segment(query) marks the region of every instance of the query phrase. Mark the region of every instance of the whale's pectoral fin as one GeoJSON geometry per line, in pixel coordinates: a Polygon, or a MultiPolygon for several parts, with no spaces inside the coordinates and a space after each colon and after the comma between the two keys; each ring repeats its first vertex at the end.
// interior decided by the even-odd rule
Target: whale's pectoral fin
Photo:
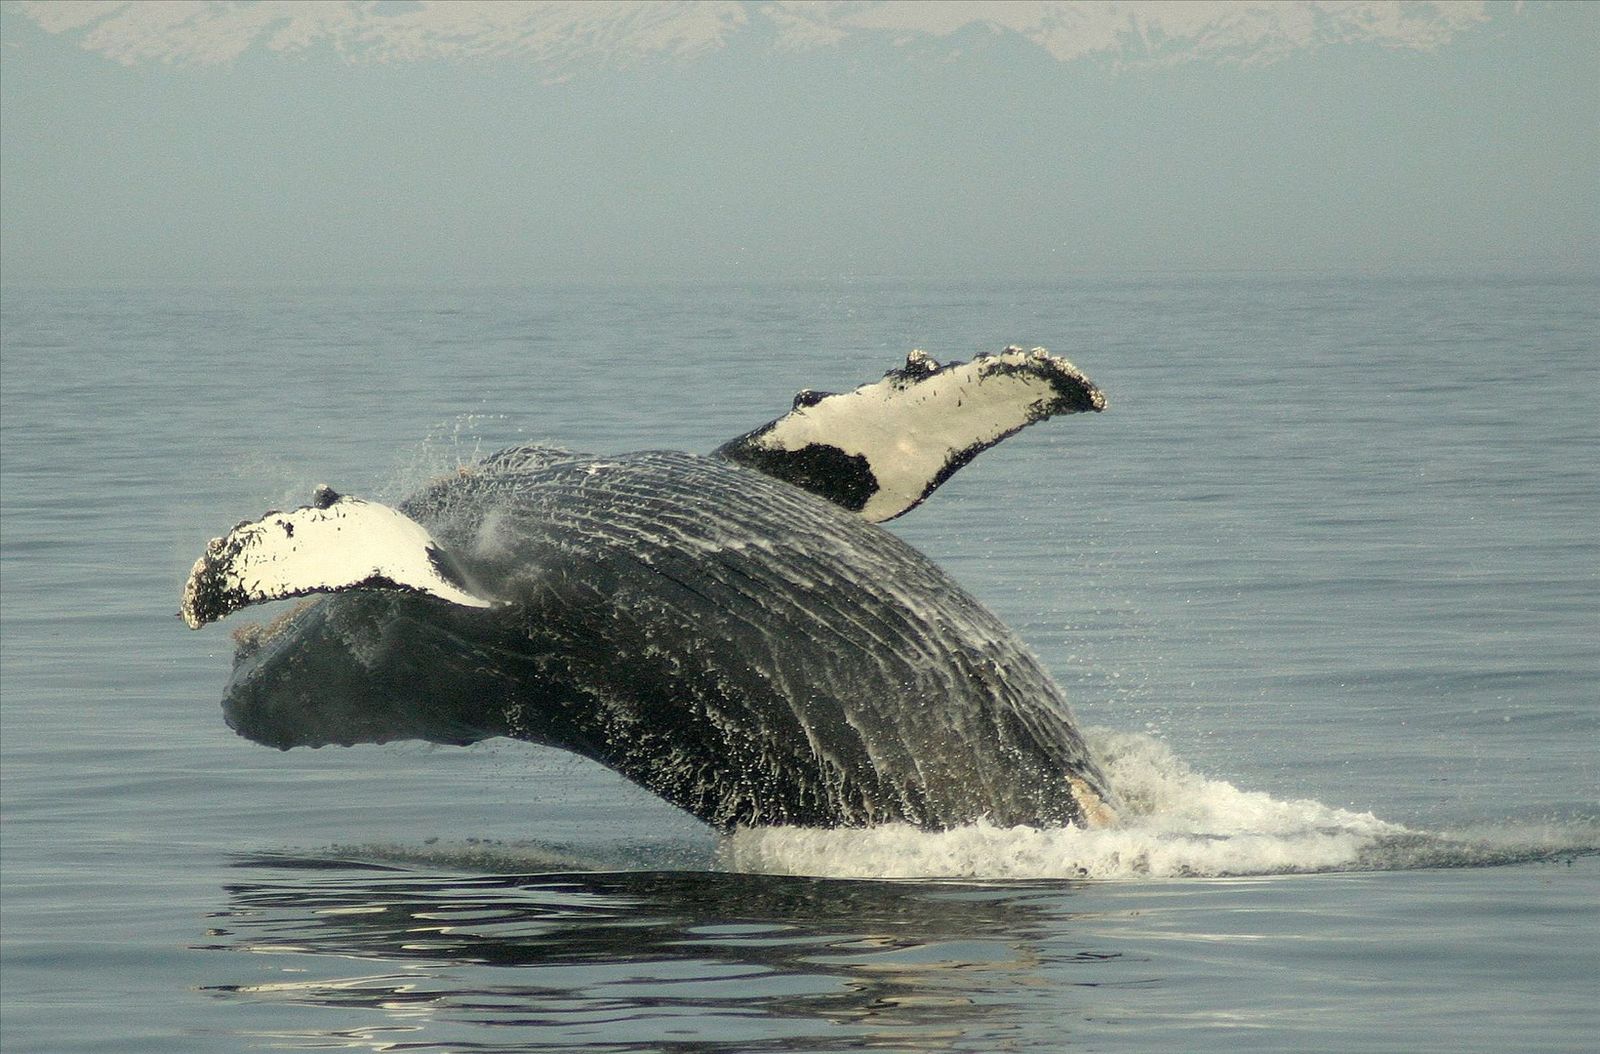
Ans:
{"type": "Polygon", "coordinates": [[[241,523],[224,537],[213,539],[193,568],[184,588],[179,615],[195,630],[245,606],[273,600],[360,588],[385,588],[427,594],[455,604],[488,608],[496,602],[476,592],[454,559],[417,523],[388,506],[336,494],[321,486],[312,504],[286,513],[272,512],[258,521],[241,523]]]}
{"type": "Polygon", "coordinates": [[[907,513],[974,456],[1030,424],[1058,414],[1104,410],[1105,396],[1072,363],[1041,350],[1009,347],[1002,352],[942,366],[918,350],[911,353],[903,367],[890,371],[882,380],[842,394],[800,392],[790,413],[719,448],[715,454],[818,494],[877,523],[907,513]]]}

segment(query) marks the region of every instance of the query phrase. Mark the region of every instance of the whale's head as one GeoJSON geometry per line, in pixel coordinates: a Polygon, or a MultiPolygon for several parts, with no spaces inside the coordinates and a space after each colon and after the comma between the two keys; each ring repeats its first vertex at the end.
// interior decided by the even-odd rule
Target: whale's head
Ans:
{"type": "Polygon", "coordinates": [[[282,749],[417,739],[459,745],[507,733],[506,710],[518,693],[514,672],[499,660],[485,662],[485,649],[495,649],[496,639],[514,630],[511,613],[464,609],[427,596],[391,590],[354,590],[320,597],[267,624],[238,630],[234,670],[222,705],[227,723],[243,737],[282,749]]]}

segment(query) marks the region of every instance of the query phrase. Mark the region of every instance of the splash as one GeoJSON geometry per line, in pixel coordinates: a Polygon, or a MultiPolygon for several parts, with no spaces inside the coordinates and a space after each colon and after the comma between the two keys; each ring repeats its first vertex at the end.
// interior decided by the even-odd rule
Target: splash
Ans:
{"type": "Polygon", "coordinates": [[[1138,734],[1090,728],[1085,734],[1124,801],[1121,824],[1103,829],[1000,827],[981,822],[941,832],[926,832],[906,824],[864,829],[763,828],[739,830],[722,843],[719,862],[727,869],[746,872],[859,878],[1104,879],[1206,877],[1495,865],[1590,852],[1600,848],[1600,822],[1595,819],[1436,833],[1422,831],[1310,800],[1281,800],[1196,773],[1159,740],[1138,734]]]}
{"type": "Polygon", "coordinates": [[[485,453],[485,433],[502,425],[507,417],[503,414],[465,413],[434,425],[428,432],[373,490],[374,498],[389,503],[396,503],[430,482],[450,477],[481,461],[485,453]]]}

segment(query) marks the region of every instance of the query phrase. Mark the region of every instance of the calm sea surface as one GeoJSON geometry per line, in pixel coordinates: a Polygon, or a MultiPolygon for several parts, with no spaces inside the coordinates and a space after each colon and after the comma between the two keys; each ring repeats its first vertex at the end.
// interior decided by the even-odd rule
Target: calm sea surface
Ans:
{"type": "Polygon", "coordinates": [[[0,351],[0,1046],[20,1052],[297,1050],[574,1051],[1567,1051],[1592,1050],[1600,1019],[1600,286],[1591,281],[1157,277],[1032,286],[847,282],[761,287],[184,292],[6,290],[0,351]],[[217,707],[231,661],[228,626],[190,633],[174,615],[181,581],[209,538],[268,509],[304,504],[316,483],[388,501],[481,452],[536,439],[600,453],[661,446],[701,452],[782,412],[798,388],[841,389],[874,379],[916,346],[945,359],[1039,343],[1076,361],[1110,396],[1111,411],[1035,427],[981,458],[893,529],[933,556],[1020,632],[1059,679],[1138,813],[1121,832],[751,832],[725,840],[593,765],[522,743],[272,751],[232,736],[217,707]]]}

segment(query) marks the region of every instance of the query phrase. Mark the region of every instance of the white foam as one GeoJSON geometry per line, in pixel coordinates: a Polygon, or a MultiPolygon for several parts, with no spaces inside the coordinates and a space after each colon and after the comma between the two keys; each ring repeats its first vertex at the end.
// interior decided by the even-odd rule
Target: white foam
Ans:
{"type": "Polygon", "coordinates": [[[1103,830],[1004,828],[981,822],[942,832],[927,832],[907,825],[835,830],[772,828],[740,830],[723,841],[720,863],[731,870],[831,877],[1017,879],[1064,878],[1119,879],[1250,875],[1493,864],[1594,849],[1596,832],[1591,821],[1531,839],[1527,830],[1484,841],[1481,832],[1431,834],[1310,800],[1281,800],[1196,773],[1159,741],[1145,735],[1090,729],[1085,734],[1124,802],[1121,824],[1103,830]]]}

